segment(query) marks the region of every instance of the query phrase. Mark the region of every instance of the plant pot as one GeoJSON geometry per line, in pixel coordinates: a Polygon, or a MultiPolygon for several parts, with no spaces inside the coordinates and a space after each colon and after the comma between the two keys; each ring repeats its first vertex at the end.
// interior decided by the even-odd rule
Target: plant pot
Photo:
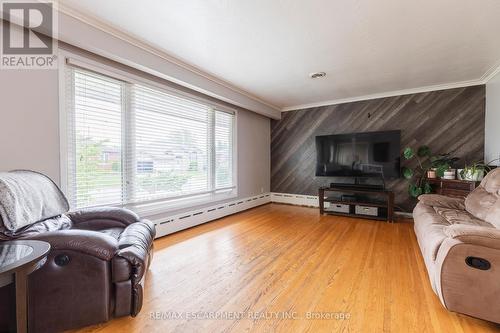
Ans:
{"type": "Polygon", "coordinates": [[[476,170],[473,174],[471,170],[465,170],[465,172],[463,172],[463,177],[459,171],[460,177],[462,180],[473,181],[481,181],[484,177],[484,170],[476,170]]]}
{"type": "Polygon", "coordinates": [[[454,169],[449,169],[444,172],[444,176],[442,177],[443,179],[452,180],[456,179],[456,170],[454,169]]]}
{"type": "Polygon", "coordinates": [[[436,170],[431,170],[433,169],[427,171],[427,178],[430,179],[436,179],[437,177],[437,175],[436,170]]]}

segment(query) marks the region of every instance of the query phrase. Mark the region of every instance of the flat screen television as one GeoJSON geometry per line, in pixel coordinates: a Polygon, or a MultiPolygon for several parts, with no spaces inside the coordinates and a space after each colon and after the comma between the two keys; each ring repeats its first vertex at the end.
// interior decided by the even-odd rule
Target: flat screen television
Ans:
{"type": "Polygon", "coordinates": [[[400,139],[401,135],[400,131],[384,131],[382,132],[372,132],[356,133],[335,135],[317,136],[316,141],[317,160],[316,169],[316,176],[335,177],[378,177],[384,179],[396,178],[400,177],[400,139]]]}

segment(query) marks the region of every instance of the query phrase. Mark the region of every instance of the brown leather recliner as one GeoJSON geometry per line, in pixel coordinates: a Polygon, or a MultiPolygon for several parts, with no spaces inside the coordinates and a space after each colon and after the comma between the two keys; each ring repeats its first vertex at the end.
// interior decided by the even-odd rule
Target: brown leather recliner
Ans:
{"type": "MultiPolygon", "coordinates": [[[[52,332],[104,322],[114,317],[137,315],[141,309],[142,305],[145,275],[151,261],[155,228],[150,221],[141,219],[133,212],[125,209],[108,207],[85,209],[68,213],[69,206],[65,197],[54,183],[48,178],[41,174],[28,171],[15,171],[0,174],[0,240],[17,239],[33,239],[46,241],[51,244],[51,250],[44,266],[29,276],[29,328],[31,332],[52,332]],[[4,218],[15,209],[20,210],[21,221],[17,224],[4,218]],[[22,206],[24,198],[13,198],[19,191],[12,187],[24,187],[22,193],[28,193],[26,206],[22,206]],[[8,198],[21,201],[21,208],[11,207],[20,204],[8,198]],[[31,224],[30,218],[39,219],[31,224]]],[[[9,305],[1,304],[0,309],[14,308],[12,286],[6,286],[0,290],[0,304],[8,301],[9,305]]],[[[9,316],[0,316],[0,331],[12,325],[1,321],[9,316]]]]}

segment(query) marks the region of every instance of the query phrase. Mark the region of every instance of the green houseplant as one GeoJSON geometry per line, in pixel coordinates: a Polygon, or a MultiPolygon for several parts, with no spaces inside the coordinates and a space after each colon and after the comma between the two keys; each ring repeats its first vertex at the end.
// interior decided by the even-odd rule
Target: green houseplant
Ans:
{"type": "Polygon", "coordinates": [[[473,181],[481,181],[485,173],[490,171],[492,168],[490,164],[499,160],[498,158],[487,163],[483,163],[482,161],[476,161],[470,164],[465,165],[464,169],[459,170],[458,174],[460,179],[464,180],[473,181]]]}
{"type": "Polygon", "coordinates": [[[426,180],[427,171],[434,169],[438,177],[443,177],[445,171],[451,168],[455,162],[459,160],[459,158],[453,157],[451,153],[433,155],[429,147],[424,145],[419,147],[416,151],[410,147],[406,147],[403,152],[403,157],[407,160],[416,160],[417,166],[413,168],[407,167],[402,167],[402,174],[410,183],[408,187],[408,193],[415,198],[422,194],[432,193],[432,188],[426,180]]]}

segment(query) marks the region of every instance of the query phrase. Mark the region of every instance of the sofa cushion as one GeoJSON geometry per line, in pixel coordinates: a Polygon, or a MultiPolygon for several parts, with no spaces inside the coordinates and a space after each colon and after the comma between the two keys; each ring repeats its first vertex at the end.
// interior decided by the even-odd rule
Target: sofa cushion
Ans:
{"type": "Polygon", "coordinates": [[[468,195],[465,201],[466,210],[471,214],[479,219],[489,222],[497,228],[500,228],[500,168],[492,171],[485,177],[478,188],[468,195]]]}
{"type": "Polygon", "coordinates": [[[463,198],[459,198],[449,197],[441,195],[435,194],[423,194],[418,197],[418,201],[428,206],[437,207],[449,208],[450,209],[465,210],[465,204],[463,198]]]}
{"type": "Polygon", "coordinates": [[[61,215],[69,210],[69,205],[64,195],[51,179],[44,175],[33,171],[18,170],[9,172],[0,172],[0,223],[0,232],[8,231],[15,232],[22,228],[34,223],[61,215]]]}
{"type": "Polygon", "coordinates": [[[433,207],[437,214],[444,218],[449,225],[457,224],[475,226],[494,227],[491,224],[483,220],[477,218],[464,210],[453,209],[438,207],[433,207]]]}
{"type": "Polygon", "coordinates": [[[123,232],[124,228],[120,227],[116,227],[112,228],[108,228],[97,230],[95,231],[103,233],[110,236],[114,238],[118,241],[120,237],[122,232],[123,232]]]}
{"type": "Polygon", "coordinates": [[[487,192],[492,193],[498,195],[500,190],[500,167],[489,172],[483,180],[482,179],[481,185],[487,192]]]}
{"type": "Polygon", "coordinates": [[[489,211],[497,201],[497,197],[491,193],[487,192],[484,187],[480,186],[467,196],[465,203],[466,205],[466,210],[471,214],[480,219],[485,219],[489,211]]]}

